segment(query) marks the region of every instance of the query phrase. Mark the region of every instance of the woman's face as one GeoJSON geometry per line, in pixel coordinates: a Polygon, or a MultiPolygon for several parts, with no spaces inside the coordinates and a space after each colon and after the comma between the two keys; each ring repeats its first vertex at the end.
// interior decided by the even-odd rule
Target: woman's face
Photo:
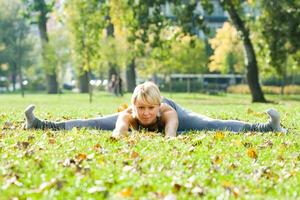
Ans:
{"type": "Polygon", "coordinates": [[[135,107],[137,118],[142,125],[150,125],[156,122],[156,118],[158,114],[160,105],[158,104],[150,104],[146,102],[136,100],[134,107],[135,105],[135,107]]]}

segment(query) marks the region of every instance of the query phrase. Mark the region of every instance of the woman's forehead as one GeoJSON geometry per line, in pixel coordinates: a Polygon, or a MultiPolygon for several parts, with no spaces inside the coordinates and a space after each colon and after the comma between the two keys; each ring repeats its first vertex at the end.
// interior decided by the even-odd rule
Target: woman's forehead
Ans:
{"type": "Polygon", "coordinates": [[[146,100],[137,99],[135,102],[135,106],[136,105],[142,106],[140,105],[145,106],[153,106],[157,104],[153,102],[144,101],[146,100]]]}

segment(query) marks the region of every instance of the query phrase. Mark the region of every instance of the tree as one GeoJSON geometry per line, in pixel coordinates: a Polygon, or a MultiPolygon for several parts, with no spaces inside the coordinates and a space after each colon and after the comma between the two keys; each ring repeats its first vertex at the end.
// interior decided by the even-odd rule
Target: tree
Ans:
{"type": "Polygon", "coordinates": [[[23,67],[27,67],[33,62],[30,58],[29,54],[32,49],[32,44],[28,37],[29,31],[29,27],[26,22],[19,14],[21,10],[21,6],[20,2],[15,0],[16,1],[0,1],[0,44],[2,44],[2,51],[0,51],[0,64],[2,64],[2,70],[7,76],[11,73],[13,89],[15,92],[17,80],[17,77],[19,77],[22,95],[24,97],[23,80],[23,67]]]}
{"type": "Polygon", "coordinates": [[[68,26],[75,64],[77,67],[77,71],[79,75],[80,91],[83,92],[91,92],[91,89],[89,83],[91,79],[91,74],[92,70],[97,68],[98,61],[101,56],[98,51],[102,33],[106,26],[106,22],[105,18],[107,11],[107,6],[105,1],[76,0],[69,0],[65,2],[65,11],[64,16],[66,17],[65,22],[68,26]]]}
{"type": "Polygon", "coordinates": [[[244,72],[243,46],[236,30],[229,22],[225,22],[222,28],[217,30],[215,37],[209,40],[211,46],[214,51],[213,55],[210,58],[210,62],[208,66],[210,71],[215,71],[225,73],[240,73],[244,72]]]}
{"type": "Polygon", "coordinates": [[[299,1],[291,0],[293,1],[279,1],[271,0],[269,1],[259,1],[259,5],[262,11],[259,20],[260,24],[260,28],[262,35],[263,41],[268,45],[263,45],[268,49],[265,51],[265,56],[269,58],[269,65],[275,68],[278,75],[281,76],[282,82],[282,89],[281,93],[283,94],[284,87],[289,69],[289,66],[293,66],[290,62],[296,61],[298,59],[296,57],[300,50],[300,39],[299,41],[300,30],[299,28],[300,24],[299,20],[300,14],[299,9],[300,5],[299,1]]]}
{"type": "Polygon", "coordinates": [[[233,24],[237,30],[241,35],[241,38],[243,43],[245,55],[245,65],[247,70],[246,75],[249,87],[251,92],[252,98],[252,102],[267,102],[265,98],[259,82],[259,74],[256,57],[252,42],[250,39],[250,33],[248,29],[245,25],[245,23],[240,16],[238,12],[238,10],[241,6],[241,2],[239,1],[225,0],[221,0],[221,4],[223,7],[228,13],[233,24]]]}
{"type": "Polygon", "coordinates": [[[42,51],[43,65],[45,69],[46,74],[47,86],[47,92],[50,94],[56,94],[58,91],[58,87],[56,69],[57,66],[53,66],[46,62],[48,61],[46,57],[47,48],[49,40],[49,38],[47,28],[47,22],[49,18],[49,16],[53,9],[54,3],[54,1],[50,1],[48,4],[45,0],[23,0],[25,6],[27,10],[24,14],[24,16],[28,19],[29,19],[32,24],[36,24],[38,26],[41,43],[42,51]]]}
{"type": "Polygon", "coordinates": [[[139,70],[145,74],[156,74],[158,73],[168,75],[172,73],[202,73],[207,71],[207,56],[205,52],[205,46],[204,42],[195,36],[192,36],[183,32],[182,28],[176,27],[171,28],[166,28],[162,30],[160,37],[160,46],[152,48],[151,46],[148,46],[146,53],[147,56],[139,61],[139,70]]]}

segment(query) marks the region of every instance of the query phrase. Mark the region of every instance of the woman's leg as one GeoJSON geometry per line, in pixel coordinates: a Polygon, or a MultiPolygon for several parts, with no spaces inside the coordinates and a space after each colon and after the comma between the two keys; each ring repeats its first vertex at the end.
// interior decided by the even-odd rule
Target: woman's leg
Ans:
{"type": "Polygon", "coordinates": [[[284,132],[284,131],[280,126],[280,118],[279,114],[276,110],[272,109],[271,109],[267,111],[267,112],[270,118],[269,122],[265,123],[255,123],[253,124],[242,121],[234,120],[226,120],[214,119],[194,113],[190,112],[186,114],[186,120],[185,127],[180,128],[182,129],[189,130],[226,130],[236,132],[252,131],[265,132],[273,131],[278,132],[284,132]]]}
{"type": "Polygon", "coordinates": [[[280,125],[280,115],[276,110],[272,109],[268,110],[267,113],[271,120],[267,123],[257,123],[253,124],[241,121],[235,120],[222,120],[209,118],[209,117],[185,110],[173,101],[168,99],[163,99],[163,102],[166,103],[175,109],[177,112],[179,120],[179,124],[178,131],[181,132],[185,132],[191,130],[226,130],[235,132],[250,131],[268,132],[271,131],[282,132],[286,132],[280,125]]]}
{"type": "Polygon", "coordinates": [[[112,115],[90,119],[69,120],[67,121],[59,122],[43,121],[39,119],[34,116],[33,111],[35,107],[31,105],[26,108],[25,113],[26,122],[25,127],[27,129],[42,129],[63,130],[69,130],[73,128],[74,127],[81,128],[85,127],[87,128],[91,128],[103,130],[113,130],[115,127],[116,121],[118,117],[118,113],[112,115]]]}

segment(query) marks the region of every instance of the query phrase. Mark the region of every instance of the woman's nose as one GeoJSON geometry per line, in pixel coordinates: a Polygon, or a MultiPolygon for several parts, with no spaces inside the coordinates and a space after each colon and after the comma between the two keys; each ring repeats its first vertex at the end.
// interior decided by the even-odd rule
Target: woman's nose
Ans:
{"type": "Polygon", "coordinates": [[[149,114],[149,110],[147,109],[144,110],[144,115],[148,115],[149,114]]]}

